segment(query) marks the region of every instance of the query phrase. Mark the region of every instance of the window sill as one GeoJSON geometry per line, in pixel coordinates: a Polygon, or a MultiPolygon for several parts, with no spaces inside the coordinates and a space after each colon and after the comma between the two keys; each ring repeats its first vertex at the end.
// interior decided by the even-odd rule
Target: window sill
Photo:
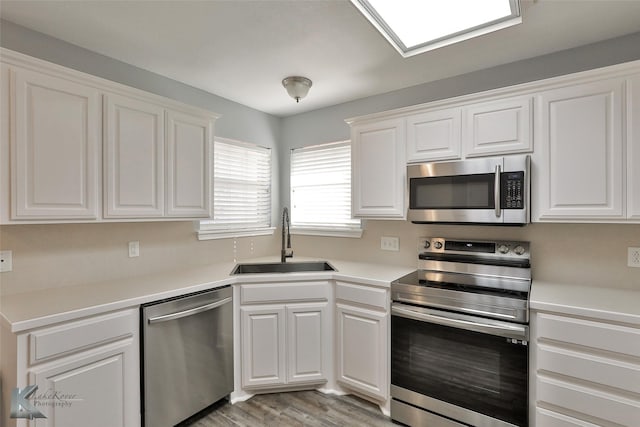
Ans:
{"type": "Polygon", "coordinates": [[[260,236],[269,235],[273,235],[276,227],[269,227],[271,228],[249,229],[234,230],[216,229],[196,229],[196,232],[198,240],[207,240],[220,239],[244,237],[260,236]]]}
{"type": "Polygon", "coordinates": [[[314,236],[335,237],[357,238],[361,238],[363,231],[362,229],[345,230],[335,229],[307,228],[292,227],[289,233],[296,235],[310,235],[314,236]]]}

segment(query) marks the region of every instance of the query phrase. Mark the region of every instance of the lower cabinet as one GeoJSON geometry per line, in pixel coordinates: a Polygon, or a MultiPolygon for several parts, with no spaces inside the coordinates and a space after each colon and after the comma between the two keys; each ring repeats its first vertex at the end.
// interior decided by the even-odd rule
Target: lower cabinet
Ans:
{"type": "MultiPolygon", "coordinates": [[[[241,285],[241,295],[245,302],[251,300],[251,304],[240,306],[240,317],[242,384],[243,389],[254,389],[326,383],[328,376],[327,368],[330,355],[330,320],[327,314],[328,306],[327,297],[322,301],[259,304],[259,299],[253,298],[259,296],[266,302],[300,297],[291,293],[286,285],[261,284],[259,288],[250,285],[241,285]]],[[[312,283],[309,288],[311,299],[323,299],[322,295],[328,293],[328,283],[312,283]]]]}
{"type": "MultiPolygon", "coordinates": [[[[15,384],[3,384],[4,389],[16,387],[23,391],[28,387],[38,387],[27,397],[32,406],[29,410],[37,409],[43,417],[36,418],[27,425],[34,427],[83,427],[89,425],[96,427],[140,427],[140,422],[139,313],[137,309],[128,309],[27,331],[16,336],[16,371],[3,373],[3,382],[15,380],[15,384]]],[[[28,424],[25,417],[11,418],[11,414],[5,413],[2,425],[23,427],[28,424]]]]}
{"type": "Polygon", "coordinates": [[[344,282],[336,282],[336,325],[337,381],[341,385],[382,401],[388,400],[389,394],[388,386],[389,382],[389,336],[388,293],[387,289],[370,287],[344,282]]]}
{"type": "Polygon", "coordinates": [[[532,319],[535,333],[534,349],[535,371],[535,425],[543,427],[592,426],[638,426],[640,422],[640,328],[632,325],[546,312],[537,312],[532,319]]]}

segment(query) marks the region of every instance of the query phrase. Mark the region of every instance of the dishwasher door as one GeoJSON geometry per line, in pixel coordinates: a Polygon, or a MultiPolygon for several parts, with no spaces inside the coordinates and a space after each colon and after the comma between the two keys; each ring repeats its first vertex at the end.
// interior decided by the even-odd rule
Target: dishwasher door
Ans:
{"type": "Polygon", "coordinates": [[[233,374],[233,331],[232,288],[228,286],[223,288],[178,298],[141,305],[143,376],[143,411],[144,425],[148,427],[173,426],[231,393],[234,387],[233,374]]]}

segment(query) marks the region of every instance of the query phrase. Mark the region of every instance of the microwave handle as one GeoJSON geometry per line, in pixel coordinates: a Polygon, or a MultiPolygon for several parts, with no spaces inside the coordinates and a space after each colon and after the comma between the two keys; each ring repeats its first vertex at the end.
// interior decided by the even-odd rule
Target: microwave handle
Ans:
{"type": "Polygon", "coordinates": [[[500,218],[502,212],[501,207],[501,195],[500,188],[501,180],[500,182],[501,174],[501,167],[498,163],[495,168],[494,187],[494,193],[495,215],[498,218],[500,218]]]}

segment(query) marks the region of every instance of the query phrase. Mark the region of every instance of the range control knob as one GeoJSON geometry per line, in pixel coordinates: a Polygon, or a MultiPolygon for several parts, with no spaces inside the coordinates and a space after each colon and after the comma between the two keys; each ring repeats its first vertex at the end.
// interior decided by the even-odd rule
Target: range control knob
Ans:
{"type": "Polygon", "coordinates": [[[431,241],[426,240],[424,244],[424,248],[427,249],[429,249],[431,245],[430,242],[431,241]]]}
{"type": "Polygon", "coordinates": [[[502,244],[498,246],[498,252],[500,252],[502,254],[507,254],[509,251],[509,247],[506,245],[502,244]]]}
{"type": "Polygon", "coordinates": [[[518,255],[523,255],[525,252],[525,248],[519,245],[514,248],[514,252],[518,255]]]}
{"type": "Polygon", "coordinates": [[[441,249],[443,246],[442,242],[438,241],[435,241],[433,244],[436,249],[441,249]]]}

